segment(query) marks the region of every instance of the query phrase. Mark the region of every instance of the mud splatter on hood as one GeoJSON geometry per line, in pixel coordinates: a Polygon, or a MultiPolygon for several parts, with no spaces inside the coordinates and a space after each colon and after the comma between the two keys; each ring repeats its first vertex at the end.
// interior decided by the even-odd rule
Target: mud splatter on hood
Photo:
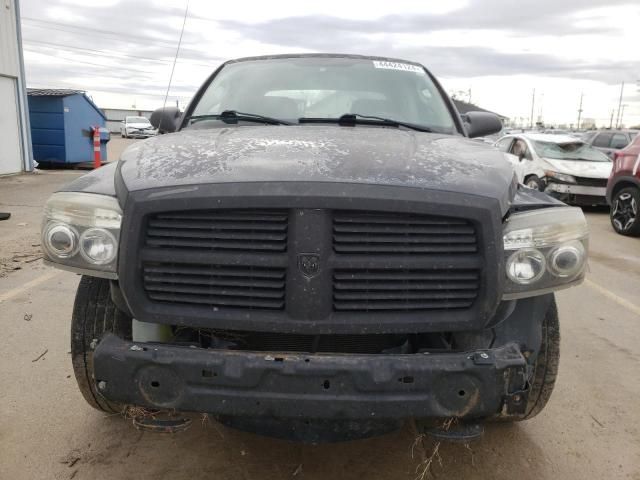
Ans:
{"type": "Polygon", "coordinates": [[[487,145],[458,136],[425,133],[387,128],[324,126],[253,126],[216,129],[186,130],[136,143],[123,153],[120,173],[128,190],[133,191],[163,187],[211,183],[248,182],[286,182],[307,181],[390,185],[450,191],[459,191],[497,199],[502,204],[508,203],[513,176],[512,168],[503,155],[487,145]]]}

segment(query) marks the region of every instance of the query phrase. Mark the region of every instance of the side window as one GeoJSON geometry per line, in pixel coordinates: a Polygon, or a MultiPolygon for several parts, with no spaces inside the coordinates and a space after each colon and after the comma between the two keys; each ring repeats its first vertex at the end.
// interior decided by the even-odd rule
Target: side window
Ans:
{"type": "Polygon", "coordinates": [[[599,133],[595,138],[592,144],[593,147],[609,148],[610,142],[614,134],[610,133],[599,133]]]}
{"type": "Polygon", "coordinates": [[[618,133],[613,135],[611,142],[611,148],[616,149],[621,149],[625,147],[629,142],[626,135],[618,133]]]}
{"type": "Polygon", "coordinates": [[[508,137],[502,139],[497,142],[496,146],[500,151],[507,152],[512,143],[513,139],[512,137],[508,137]]]}

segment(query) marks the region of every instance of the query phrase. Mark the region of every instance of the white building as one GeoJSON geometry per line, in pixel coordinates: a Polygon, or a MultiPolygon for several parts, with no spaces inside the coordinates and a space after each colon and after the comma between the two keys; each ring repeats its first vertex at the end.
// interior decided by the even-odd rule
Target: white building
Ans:
{"type": "Polygon", "coordinates": [[[1,0],[0,5],[0,175],[33,170],[33,165],[31,151],[31,145],[22,51],[18,0],[1,0]]]}

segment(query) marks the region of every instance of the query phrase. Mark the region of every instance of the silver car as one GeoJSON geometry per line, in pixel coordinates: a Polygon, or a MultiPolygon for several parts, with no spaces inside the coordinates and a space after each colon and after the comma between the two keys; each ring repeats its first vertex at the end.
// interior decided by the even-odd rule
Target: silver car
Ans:
{"type": "Polygon", "coordinates": [[[638,134],[638,130],[605,130],[601,131],[594,131],[584,138],[585,142],[598,150],[603,152],[612,159],[615,151],[625,148],[633,139],[638,134]]]}

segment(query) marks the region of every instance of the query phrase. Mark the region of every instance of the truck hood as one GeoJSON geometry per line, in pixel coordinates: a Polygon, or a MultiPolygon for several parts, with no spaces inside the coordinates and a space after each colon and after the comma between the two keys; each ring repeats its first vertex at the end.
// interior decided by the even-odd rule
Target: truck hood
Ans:
{"type": "Polygon", "coordinates": [[[119,173],[127,190],[131,191],[188,185],[245,182],[332,182],[404,186],[445,191],[456,191],[497,199],[505,212],[513,195],[513,168],[502,154],[490,146],[458,136],[425,133],[395,129],[359,126],[353,127],[311,125],[307,126],[248,126],[213,129],[189,129],[135,143],[123,153],[119,173]]]}
{"type": "Polygon", "coordinates": [[[609,178],[612,168],[612,162],[608,162],[563,160],[544,158],[544,161],[556,172],[582,177],[602,179],[605,178],[609,178]]]}

